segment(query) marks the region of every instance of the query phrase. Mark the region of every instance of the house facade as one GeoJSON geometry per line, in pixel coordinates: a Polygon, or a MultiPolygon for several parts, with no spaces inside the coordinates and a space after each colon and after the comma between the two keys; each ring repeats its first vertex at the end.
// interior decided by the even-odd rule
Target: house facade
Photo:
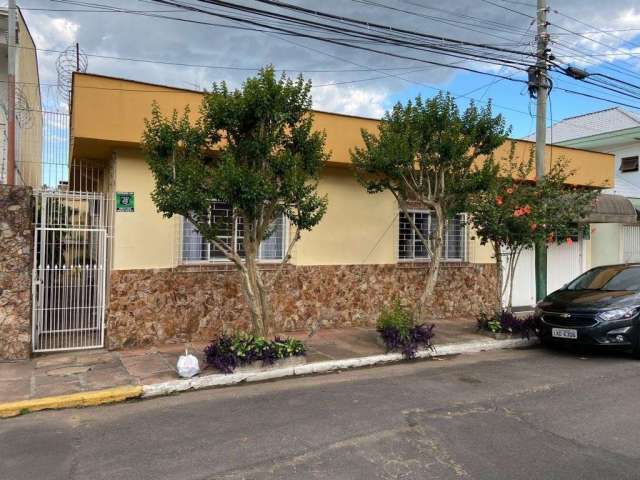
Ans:
{"type": "MultiPolygon", "coordinates": [[[[17,15],[16,30],[17,48],[14,49],[16,90],[15,105],[15,175],[16,183],[21,185],[38,186],[42,179],[42,137],[43,119],[36,48],[32,37],[22,14],[18,8],[17,15]]],[[[8,94],[7,87],[9,50],[8,45],[8,12],[6,8],[0,10],[0,158],[0,183],[6,183],[7,176],[8,94]]]]}
{"type": "MultiPolygon", "coordinates": [[[[547,138],[559,145],[608,153],[615,156],[615,179],[612,188],[605,190],[604,194],[615,195],[627,198],[634,208],[640,209],[640,171],[639,167],[640,149],[640,115],[617,107],[565,119],[553,125],[547,132],[547,138]]],[[[640,262],[640,228],[635,220],[631,222],[605,222],[592,227],[591,232],[593,257],[592,262],[594,266],[623,262],[640,262]]]]}
{"type": "MultiPolygon", "coordinates": [[[[104,301],[106,344],[112,348],[189,340],[206,340],[224,330],[248,327],[248,314],[234,267],[222,259],[218,252],[204,242],[190,224],[178,216],[168,219],[158,213],[150,197],[154,182],[141,150],[140,139],[154,100],[165,114],[190,106],[192,112],[197,112],[203,93],[89,74],[74,74],[71,117],[72,169],[88,165],[101,172],[91,184],[105,198],[115,200],[103,220],[106,235],[104,301]]],[[[382,306],[396,297],[413,302],[422,291],[426,258],[391,194],[369,194],[356,182],[350,163],[349,150],[362,144],[360,129],[377,130],[377,120],[315,111],[315,128],[326,131],[330,159],[320,178],[318,190],[329,197],[328,211],[318,226],[303,235],[295,247],[289,265],[270,295],[278,330],[285,331],[321,327],[372,326],[382,306]]],[[[445,262],[429,309],[434,318],[465,318],[494,307],[496,271],[490,248],[481,244],[460,217],[448,223],[445,250],[445,262]]],[[[568,148],[548,150],[549,160],[565,156],[577,170],[571,181],[577,185],[610,187],[613,177],[613,158],[609,155],[568,148]]],[[[260,248],[261,266],[268,277],[283,254],[289,230],[284,219],[260,248]]],[[[518,158],[528,158],[532,142],[518,141],[515,148],[518,158]]],[[[411,214],[426,226],[430,221],[429,211],[416,207],[411,214]]],[[[213,214],[230,217],[231,213],[225,205],[215,205],[213,214]]],[[[509,146],[505,145],[495,158],[507,158],[509,146]]]]}
{"type": "Polygon", "coordinates": [[[41,184],[43,174],[42,149],[43,118],[36,50],[34,43],[21,12],[17,11],[15,24],[10,27],[16,31],[17,49],[8,49],[9,18],[7,9],[0,8],[0,236],[2,243],[0,252],[0,360],[26,358],[31,352],[31,342],[33,246],[34,242],[32,196],[33,188],[41,184]],[[8,148],[9,128],[8,67],[10,54],[15,55],[15,130],[13,182],[8,186],[9,175],[8,148]]]}

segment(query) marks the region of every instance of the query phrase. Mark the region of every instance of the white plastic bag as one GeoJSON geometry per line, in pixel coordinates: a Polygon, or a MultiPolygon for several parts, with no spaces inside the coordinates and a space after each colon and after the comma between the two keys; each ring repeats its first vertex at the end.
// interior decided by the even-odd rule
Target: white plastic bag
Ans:
{"type": "Polygon", "coordinates": [[[189,354],[187,349],[185,347],[185,355],[180,356],[177,363],[177,371],[179,376],[183,378],[190,378],[198,374],[200,371],[198,359],[193,355],[189,354]]]}

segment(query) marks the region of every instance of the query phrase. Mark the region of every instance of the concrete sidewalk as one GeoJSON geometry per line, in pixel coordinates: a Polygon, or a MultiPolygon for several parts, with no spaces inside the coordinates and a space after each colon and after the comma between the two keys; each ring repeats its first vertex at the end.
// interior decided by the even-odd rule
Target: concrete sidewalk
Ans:
{"type": "MultiPolygon", "coordinates": [[[[168,345],[159,347],[118,351],[97,350],[41,355],[28,361],[8,363],[0,363],[0,404],[70,394],[78,394],[117,387],[159,385],[179,379],[175,367],[178,358],[184,351],[184,345],[168,345]]],[[[325,365],[333,361],[339,361],[369,358],[386,353],[378,340],[378,334],[372,329],[353,328],[320,330],[310,337],[305,333],[291,333],[287,334],[305,341],[308,349],[307,364],[325,365]]],[[[475,325],[469,322],[441,322],[436,325],[435,345],[476,344],[480,341],[491,340],[475,331],[475,325]]],[[[205,365],[202,351],[206,344],[190,344],[190,352],[198,357],[203,370],[199,377],[201,383],[214,385],[214,378],[201,380],[208,376],[220,377],[220,372],[205,365]]]]}

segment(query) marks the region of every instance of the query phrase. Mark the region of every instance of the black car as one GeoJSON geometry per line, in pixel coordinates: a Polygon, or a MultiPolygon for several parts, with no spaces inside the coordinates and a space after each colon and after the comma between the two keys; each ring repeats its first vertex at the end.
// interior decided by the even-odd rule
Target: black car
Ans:
{"type": "Polygon", "coordinates": [[[555,342],[623,348],[632,351],[636,356],[640,356],[640,264],[623,264],[597,267],[589,270],[562,288],[550,294],[537,304],[535,315],[539,321],[542,342],[555,342]]]}

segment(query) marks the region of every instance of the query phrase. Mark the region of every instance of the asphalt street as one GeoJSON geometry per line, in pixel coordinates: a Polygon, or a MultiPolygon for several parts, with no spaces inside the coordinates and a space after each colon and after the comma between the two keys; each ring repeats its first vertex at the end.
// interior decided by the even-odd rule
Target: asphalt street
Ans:
{"type": "Polygon", "coordinates": [[[347,479],[351,480],[398,479],[640,479],[640,362],[624,355],[610,355],[538,349],[485,353],[246,386],[187,393],[171,397],[94,408],[30,414],[0,422],[0,480],[34,479],[181,479],[347,479]]]}

